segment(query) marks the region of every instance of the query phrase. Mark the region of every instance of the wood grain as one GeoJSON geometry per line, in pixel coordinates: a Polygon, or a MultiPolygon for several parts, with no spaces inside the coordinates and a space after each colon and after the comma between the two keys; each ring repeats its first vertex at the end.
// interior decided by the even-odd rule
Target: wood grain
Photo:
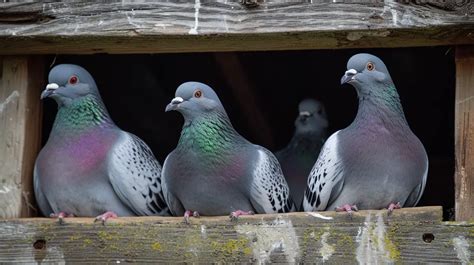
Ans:
{"type": "Polygon", "coordinates": [[[474,43],[474,18],[471,4],[468,0],[452,9],[429,5],[404,4],[393,1],[376,2],[372,1],[337,1],[340,3],[317,3],[266,1],[253,8],[247,8],[236,1],[204,2],[167,2],[129,1],[92,3],[75,1],[71,2],[0,4],[0,53],[5,54],[74,53],[78,54],[99,53],[143,53],[264,50],[314,49],[332,48],[403,47],[412,46],[464,44],[474,43]]]}
{"type": "Polygon", "coordinates": [[[39,99],[43,81],[43,63],[41,58],[22,56],[4,56],[2,63],[2,78],[0,84],[0,218],[25,217],[34,215],[34,204],[32,182],[33,166],[41,141],[41,103],[39,99]]]}
{"type": "Polygon", "coordinates": [[[319,217],[306,213],[298,213],[267,215],[259,215],[244,217],[235,222],[229,221],[228,217],[209,217],[193,218],[190,225],[182,224],[182,218],[151,217],[121,218],[111,221],[105,225],[94,223],[91,218],[80,218],[66,219],[66,225],[60,225],[54,220],[42,218],[32,219],[16,219],[0,221],[0,262],[92,262],[96,263],[147,262],[161,263],[178,262],[197,262],[201,263],[218,262],[272,262],[289,263],[293,262],[320,263],[324,261],[333,264],[351,264],[359,262],[364,264],[387,263],[455,263],[468,262],[473,249],[473,223],[441,223],[441,207],[425,207],[397,210],[388,218],[385,211],[362,211],[354,214],[352,220],[346,213],[322,212],[319,217]]]}
{"type": "Polygon", "coordinates": [[[460,221],[467,220],[474,220],[474,46],[456,47],[456,88],[455,111],[455,172],[456,220],[460,221]]]}

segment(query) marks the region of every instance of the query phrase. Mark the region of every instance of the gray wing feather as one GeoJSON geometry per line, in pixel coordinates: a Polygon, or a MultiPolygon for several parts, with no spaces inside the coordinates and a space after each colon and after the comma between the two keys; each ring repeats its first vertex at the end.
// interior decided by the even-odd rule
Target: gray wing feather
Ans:
{"type": "Polygon", "coordinates": [[[317,210],[321,211],[326,210],[326,207],[332,203],[340,194],[344,185],[344,177],[342,173],[342,168],[340,159],[337,154],[338,142],[337,136],[338,132],[336,132],[330,137],[324,145],[320,154],[308,177],[308,181],[303,202],[303,207],[305,211],[312,211],[317,210]]]}
{"type": "Polygon", "coordinates": [[[413,190],[407,199],[403,207],[413,207],[417,205],[423,194],[426,184],[428,172],[429,162],[428,163],[428,158],[426,155],[426,168],[423,175],[421,183],[413,190]]]}
{"type": "Polygon", "coordinates": [[[169,215],[168,208],[163,198],[161,182],[161,166],[147,145],[139,138],[132,134],[123,131],[121,136],[110,152],[108,162],[107,169],[110,181],[119,198],[138,215],[169,215]]]}
{"type": "MultiPolygon", "coordinates": [[[[169,207],[169,209],[170,213],[174,216],[181,216],[184,214],[185,210],[183,206],[179,200],[168,190],[168,186],[166,182],[166,178],[162,177],[162,186],[163,196],[166,203],[169,207]]],[[[162,176],[165,176],[166,173],[168,169],[167,168],[167,162],[169,158],[173,155],[173,152],[168,155],[163,164],[162,176]]]]}
{"type": "Polygon", "coordinates": [[[252,173],[253,177],[251,185],[250,200],[253,206],[257,211],[259,213],[280,213],[294,211],[296,210],[294,203],[289,194],[289,188],[284,177],[278,161],[272,153],[265,149],[259,146],[258,146],[257,157],[252,173]]]}
{"type": "Polygon", "coordinates": [[[37,170],[36,166],[35,164],[34,171],[34,177],[33,175],[34,181],[34,187],[35,197],[38,205],[41,212],[44,216],[49,217],[53,212],[53,211],[47,199],[42,191],[39,180],[39,175],[38,177],[37,170]]]}

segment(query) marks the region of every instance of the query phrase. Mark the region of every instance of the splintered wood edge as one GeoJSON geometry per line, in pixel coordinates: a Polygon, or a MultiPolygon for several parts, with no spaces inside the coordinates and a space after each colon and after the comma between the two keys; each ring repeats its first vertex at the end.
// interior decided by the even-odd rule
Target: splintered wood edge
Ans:
{"type": "MultiPolygon", "coordinates": [[[[397,209],[389,216],[387,216],[387,210],[362,210],[357,212],[353,212],[352,217],[344,212],[336,212],[332,211],[320,212],[298,212],[274,214],[259,214],[247,216],[240,216],[238,221],[230,221],[229,216],[202,216],[198,218],[190,217],[190,224],[202,224],[217,223],[225,224],[227,221],[229,224],[238,223],[257,223],[262,221],[266,221],[278,219],[302,219],[311,222],[338,222],[359,223],[364,221],[369,214],[374,215],[381,214],[386,219],[393,221],[417,221],[442,222],[442,206],[429,206],[427,207],[420,207],[397,209]]],[[[171,224],[176,224],[183,223],[183,217],[140,216],[142,217],[121,217],[113,219],[109,219],[105,225],[135,223],[148,223],[171,224]]],[[[0,220],[0,225],[5,222],[24,223],[53,223],[58,221],[53,218],[21,218],[19,219],[8,219],[0,220]]],[[[64,222],[71,225],[78,224],[90,224],[94,222],[94,218],[75,217],[73,218],[65,218],[64,222]]]]}

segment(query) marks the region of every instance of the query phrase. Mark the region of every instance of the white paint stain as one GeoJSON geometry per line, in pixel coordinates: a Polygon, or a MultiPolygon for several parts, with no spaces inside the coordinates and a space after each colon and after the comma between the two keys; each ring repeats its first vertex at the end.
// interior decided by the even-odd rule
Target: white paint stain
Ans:
{"type": "Polygon", "coordinates": [[[0,194],[3,194],[1,193],[5,194],[10,192],[12,190],[7,186],[2,186],[4,187],[0,188],[0,194]]]}
{"type": "Polygon", "coordinates": [[[328,260],[332,255],[335,251],[335,250],[334,246],[333,246],[327,242],[328,238],[330,234],[329,232],[324,232],[322,236],[321,237],[321,246],[320,253],[324,262],[328,261],[328,260]]]}
{"type": "Polygon", "coordinates": [[[314,212],[306,212],[307,214],[312,216],[318,218],[325,220],[332,220],[333,218],[334,217],[324,216],[318,213],[314,212]]]}
{"type": "Polygon", "coordinates": [[[386,227],[382,215],[382,213],[378,213],[376,222],[371,221],[373,213],[369,212],[366,218],[364,223],[364,227],[359,227],[358,233],[356,237],[356,241],[358,244],[356,251],[356,258],[359,264],[392,264],[393,260],[390,259],[389,254],[385,248],[386,238],[386,227]]]}
{"type": "Polygon", "coordinates": [[[195,12],[195,20],[194,27],[189,30],[189,34],[194,34],[192,35],[198,34],[198,30],[197,32],[199,21],[199,10],[201,6],[200,0],[195,0],[195,6],[194,4],[195,12]]]}
{"type": "Polygon", "coordinates": [[[127,19],[128,23],[136,28],[140,28],[141,26],[137,24],[133,21],[133,17],[135,14],[134,10],[132,9],[131,15],[130,17],[129,12],[125,12],[127,19]]]}
{"type": "Polygon", "coordinates": [[[98,26],[102,25],[104,23],[103,20],[100,20],[98,24],[98,26]]]}
{"type": "Polygon", "coordinates": [[[207,237],[207,230],[205,225],[201,225],[201,237],[204,239],[208,238],[207,237]]]}
{"type": "Polygon", "coordinates": [[[265,263],[270,262],[271,255],[275,252],[283,252],[286,258],[286,262],[291,263],[295,263],[297,262],[296,258],[299,252],[299,245],[295,230],[292,224],[291,220],[278,217],[277,219],[269,223],[262,221],[261,225],[239,225],[236,227],[236,231],[247,236],[252,243],[253,247],[253,254],[258,263],[265,263]]]}
{"type": "Polygon", "coordinates": [[[3,103],[0,103],[0,113],[4,111],[3,110],[7,107],[5,106],[14,100],[14,99],[19,97],[19,92],[15,90],[16,91],[14,91],[7,97],[3,103]]]}
{"type": "Polygon", "coordinates": [[[453,239],[454,251],[455,249],[458,258],[461,262],[463,265],[466,264],[471,264],[471,257],[469,247],[469,243],[466,239],[466,238],[462,236],[458,236],[453,239]]]}

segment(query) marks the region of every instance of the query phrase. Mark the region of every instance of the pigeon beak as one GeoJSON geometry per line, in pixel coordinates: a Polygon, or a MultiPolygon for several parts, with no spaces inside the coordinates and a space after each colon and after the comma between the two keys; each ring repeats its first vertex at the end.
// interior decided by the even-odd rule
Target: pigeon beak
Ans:
{"type": "Polygon", "coordinates": [[[52,95],[59,87],[59,85],[55,83],[51,83],[47,85],[45,89],[41,94],[40,99],[43,99],[48,97],[52,95]]]}
{"type": "Polygon", "coordinates": [[[300,115],[298,116],[300,120],[304,122],[304,120],[305,122],[307,118],[311,116],[311,113],[307,111],[302,111],[298,114],[300,115]]]}
{"type": "Polygon", "coordinates": [[[178,105],[184,101],[183,98],[179,97],[176,97],[172,99],[170,103],[166,106],[165,111],[166,112],[170,111],[175,110],[180,106],[178,105]]]}
{"type": "Polygon", "coordinates": [[[354,76],[358,73],[355,69],[350,69],[346,71],[344,75],[341,79],[341,85],[349,82],[353,80],[354,80],[354,76]]]}

